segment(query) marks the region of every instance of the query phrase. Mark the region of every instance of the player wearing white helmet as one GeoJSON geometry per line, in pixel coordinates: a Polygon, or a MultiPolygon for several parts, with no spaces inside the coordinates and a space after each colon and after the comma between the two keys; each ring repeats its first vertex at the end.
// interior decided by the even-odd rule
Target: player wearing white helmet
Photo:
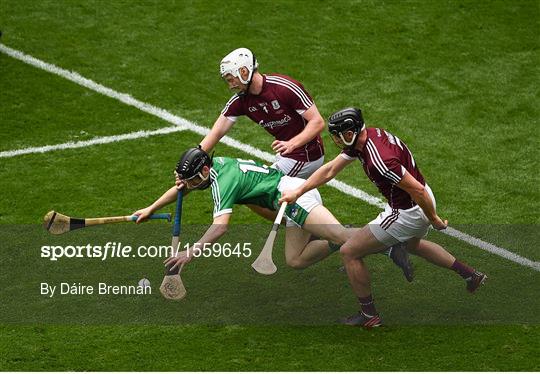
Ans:
{"type": "Polygon", "coordinates": [[[324,163],[324,150],[320,135],[324,128],[324,121],[311,97],[301,83],[287,76],[276,74],[261,74],[258,70],[258,62],[254,54],[248,48],[238,48],[231,52],[223,58],[220,64],[220,74],[234,94],[225,106],[209,133],[200,144],[202,149],[209,152],[230,129],[241,115],[245,115],[269,132],[276,139],[271,144],[272,149],[277,153],[276,160],[273,166],[287,175],[306,178],[324,163]]]}
{"type": "Polygon", "coordinates": [[[240,48],[233,51],[223,58],[220,64],[220,76],[226,80],[232,90],[237,90],[239,95],[246,95],[250,87],[254,72],[258,69],[258,62],[254,54],[248,48],[240,48]],[[244,79],[241,72],[241,68],[246,68],[248,72],[248,76],[244,79]],[[240,86],[235,81],[236,77],[244,87],[240,86]]]}

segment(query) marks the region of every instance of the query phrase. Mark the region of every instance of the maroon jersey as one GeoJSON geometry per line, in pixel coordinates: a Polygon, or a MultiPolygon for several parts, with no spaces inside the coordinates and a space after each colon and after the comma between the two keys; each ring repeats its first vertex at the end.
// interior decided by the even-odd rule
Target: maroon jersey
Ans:
{"type": "MultiPolygon", "coordinates": [[[[294,137],[304,130],[307,122],[301,115],[313,105],[313,100],[301,84],[289,77],[283,75],[273,74],[271,75],[263,75],[263,85],[261,93],[257,95],[248,94],[243,96],[233,95],[222,111],[223,115],[234,121],[241,115],[245,115],[261,126],[278,140],[287,141],[294,137]]],[[[319,135],[303,146],[296,149],[291,153],[284,156],[299,161],[314,161],[323,156],[324,152],[321,136],[319,135]]]]}
{"type": "Polygon", "coordinates": [[[367,141],[362,151],[352,150],[343,150],[341,156],[349,160],[357,158],[362,162],[363,168],[367,176],[377,187],[387,200],[391,208],[396,209],[408,209],[417,205],[408,193],[396,186],[402,178],[406,171],[410,174],[423,185],[425,185],[424,179],[415,163],[413,156],[407,146],[396,137],[383,129],[375,128],[367,128],[367,141]]]}

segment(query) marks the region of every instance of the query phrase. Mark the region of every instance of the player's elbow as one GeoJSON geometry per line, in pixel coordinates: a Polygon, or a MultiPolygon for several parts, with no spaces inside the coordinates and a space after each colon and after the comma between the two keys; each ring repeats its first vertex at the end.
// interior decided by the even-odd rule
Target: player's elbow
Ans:
{"type": "Polygon", "coordinates": [[[325,178],[327,181],[332,179],[338,174],[340,170],[337,166],[332,163],[328,163],[325,172],[325,178]]]}
{"type": "Polygon", "coordinates": [[[314,119],[314,126],[317,130],[318,134],[320,134],[324,131],[325,127],[325,122],[323,118],[320,115],[314,119]]]}
{"type": "Polygon", "coordinates": [[[419,186],[413,188],[408,191],[407,191],[413,200],[418,203],[420,201],[426,200],[425,199],[427,195],[428,195],[425,186],[419,186]]]}

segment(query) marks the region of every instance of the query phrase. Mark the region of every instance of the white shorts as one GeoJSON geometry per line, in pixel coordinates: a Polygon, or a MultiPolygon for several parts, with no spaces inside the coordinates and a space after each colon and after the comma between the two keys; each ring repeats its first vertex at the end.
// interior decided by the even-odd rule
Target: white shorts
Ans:
{"type": "MultiPolygon", "coordinates": [[[[405,242],[412,238],[422,238],[427,235],[429,228],[431,224],[419,205],[409,209],[393,209],[387,204],[385,210],[378,215],[378,217],[373,220],[368,224],[371,231],[376,238],[382,243],[391,246],[399,242],[405,242]]],[[[433,202],[436,207],[436,202],[432,191],[426,183],[426,189],[433,202]]]]}
{"type": "MultiPolygon", "coordinates": [[[[286,227],[295,226],[303,227],[308,214],[316,207],[322,204],[322,199],[318,189],[313,189],[300,196],[294,204],[288,205],[285,212],[287,224],[286,227]]],[[[300,178],[285,176],[283,176],[280,181],[278,188],[280,192],[297,188],[305,182],[305,180],[300,178]]]]}
{"type": "Polygon", "coordinates": [[[270,166],[279,170],[288,176],[301,178],[306,179],[324,164],[324,156],[316,160],[307,162],[299,161],[295,160],[291,158],[284,157],[277,154],[276,157],[276,161],[270,166]]]}

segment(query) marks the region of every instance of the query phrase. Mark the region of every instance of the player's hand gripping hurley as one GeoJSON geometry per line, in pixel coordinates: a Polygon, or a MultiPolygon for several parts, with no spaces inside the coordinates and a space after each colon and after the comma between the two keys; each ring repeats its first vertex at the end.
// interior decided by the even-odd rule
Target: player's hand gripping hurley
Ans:
{"type": "Polygon", "coordinates": [[[277,232],[285,211],[288,202],[283,202],[280,208],[276,218],[273,225],[272,229],[260,254],[257,258],[252,264],[253,269],[255,269],[258,273],[266,275],[274,274],[277,270],[277,268],[273,261],[272,256],[273,247],[277,232]]]}

